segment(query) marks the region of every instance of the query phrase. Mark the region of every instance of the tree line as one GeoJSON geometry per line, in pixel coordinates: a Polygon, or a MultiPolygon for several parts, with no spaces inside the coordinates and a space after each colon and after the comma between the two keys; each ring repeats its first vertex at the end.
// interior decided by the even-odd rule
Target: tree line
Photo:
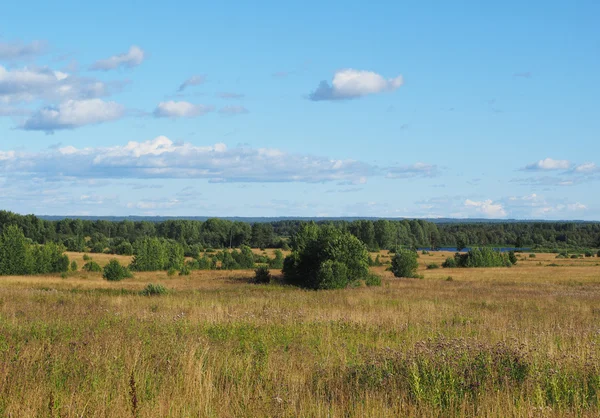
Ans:
{"type": "MultiPolygon", "coordinates": [[[[284,220],[252,224],[215,218],[204,221],[190,220],[168,220],[161,222],[123,220],[119,221],[71,219],[45,220],[32,215],[22,215],[0,210],[0,234],[8,225],[16,225],[23,230],[25,237],[38,244],[55,243],[63,246],[70,251],[133,255],[135,251],[134,245],[144,239],[155,238],[175,241],[183,248],[184,256],[195,257],[201,250],[210,249],[239,248],[244,245],[256,248],[277,248],[288,249],[292,238],[310,221],[284,220]]],[[[399,247],[422,248],[457,247],[461,249],[468,247],[501,246],[547,250],[556,250],[576,248],[600,248],[600,223],[548,222],[528,222],[439,224],[422,220],[378,220],[336,221],[317,221],[318,226],[329,225],[354,236],[364,243],[369,250],[390,249],[399,247]]]]}

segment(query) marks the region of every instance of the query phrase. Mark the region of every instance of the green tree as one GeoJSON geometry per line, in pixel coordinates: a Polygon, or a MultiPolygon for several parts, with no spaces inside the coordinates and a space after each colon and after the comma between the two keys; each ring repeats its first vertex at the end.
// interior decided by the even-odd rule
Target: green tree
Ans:
{"type": "Polygon", "coordinates": [[[416,276],[416,272],[418,267],[417,254],[415,251],[404,249],[399,249],[396,253],[392,260],[392,264],[391,269],[395,277],[400,277],[411,278],[416,276]]]}
{"type": "Polygon", "coordinates": [[[283,274],[287,281],[302,287],[317,289],[324,289],[345,287],[352,283],[366,278],[368,271],[368,253],[364,244],[357,238],[349,233],[340,231],[339,229],[329,225],[319,228],[315,223],[305,225],[293,239],[294,247],[291,255],[284,260],[283,274]]]}
{"type": "Polygon", "coordinates": [[[32,255],[30,250],[30,246],[21,228],[15,225],[11,225],[4,229],[2,236],[0,238],[0,275],[24,275],[33,273],[34,269],[32,255]]]}

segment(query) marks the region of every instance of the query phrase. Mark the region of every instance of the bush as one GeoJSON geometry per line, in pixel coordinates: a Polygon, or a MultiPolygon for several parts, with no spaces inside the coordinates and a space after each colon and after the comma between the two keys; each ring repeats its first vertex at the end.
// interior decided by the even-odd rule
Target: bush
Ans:
{"type": "Polygon", "coordinates": [[[272,277],[269,270],[267,266],[259,266],[255,271],[255,275],[253,281],[254,283],[261,284],[266,284],[270,283],[272,277]]]}
{"type": "Polygon", "coordinates": [[[372,273],[369,273],[366,278],[365,281],[366,286],[381,286],[382,282],[382,280],[380,276],[372,273]]]}
{"type": "Polygon", "coordinates": [[[338,289],[345,288],[349,284],[347,279],[348,275],[348,271],[346,265],[340,261],[330,260],[326,260],[321,265],[317,273],[317,278],[319,289],[338,289]]]}
{"type": "Polygon", "coordinates": [[[87,263],[83,265],[82,270],[89,272],[100,272],[102,271],[102,267],[99,264],[94,261],[88,261],[87,263]]]}
{"type": "Polygon", "coordinates": [[[284,260],[283,254],[281,250],[277,249],[276,251],[275,249],[275,254],[274,258],[268,261],[269,265],[270,268],[275,269],[282,269],[284,260]]]}
{"type": "Polygon", "coordinates": [[[578,259],[579,257],[579,255],[575,254],[574,254],[569,257],[572,259],[578,259]]]}
{"type": "Polygon", "coordinates": [[[532,253],[530,255],[529,253],[529,258],[536,258],[536,254],[532,253]]]}
{"type": "Polygon", "coordinates": [[[182,268],[179,273],[179,276],[188,276],[191,274],[191,270],[189,265],[187,262],[182,268]]]}
{"type": "Polygon", "coordinates": [[[93,259],[87,254],[84,254],[83,256],[83,260],[85,261],[89,261],[93,259]]]}
{"type": "Polygon", "coordinates": [[[72,272],[76,272],[78,269],[78,265],[76,261],[74,260],[73,260],[70,265],[70,269],[72,272]]]}
{"type": "Polygon", "coordinates": [[[292,241],[294,250],[284,261],[283,270],[284,276],[287,282],[303,287],[314,289],[324,289],[346,287],[366,278],[369,271],[368,260],[369,255],[365,246],[359,239],[347,232],[342,231],[330,225],[320,227],[312,223],[303,226],[301,230],[294,236],[292,241]]]}
{"type": "Polygon", "coordinates": [[[457,257],[456,255],[453,257],[448,257],[442,265],[442,267],[447,268],[458,268],[457,257]]]}
{"type": "Polygon", "coordinates": [[[174,276],[177,272],[177,270],[173,267],[172,267],[168,269],[167,274],[170,277],[174,276]]]}
{"type": "Polygon", "coordinates": [[[438,269],[441,267],[436,263],[431,263],[426,266],[427,269],[438,269]]]}
{"type": "Polygon", "coordinates": [[[600,250],[598,250],[597,254],[597,258],[598,256],[600,259],[600,250]]]}
{"type": "Polygon", "coordinates": [[[508,254],[508,258],[510,262],[512,265],[516,265],[518,261],[514,251],[510,251],[508,254]]]}
{"type": "Polygon", "coordinates": [[[584,253],[585,257],[593,257],[593,252],[590,250],[586,250],[584,253]]]}
{"type": "Polygon", "coordinates": [[[167,290],[163,285],[159,284],[155,284],[149,283],[144,289],[141,293],[145,296],[152,296],[163,295],[169,292],[167,290]]]}
{"type": "Polygon", "coordinates": [[[414,278],[416,275],[416,271],[418,267],[417,253],[411,250],[403,249],[399,249],[396,254],[392,260],[392,266],[391,270],[396,278],[397,277],[414,278]]]}
{"type": "MultiPolygon", "coordinates": [[[[444,267],[469,267],[467,268],[476,267],[509,267],[513,265],[511,259],[511,253],[504,253],[485,247],[483,248],[474,248],[468,251],[470,252],[464,254],[456,253],[454,257],[454,266],[449,259],[444,263],[444,267]]],[[[516,257],[514,253],[512,253],[512,257],[516,264],[516,257]]]]}
{"type": "Polygon", "coordinates": [[[132,277],[132,275],[128,268],[121,265],[116,259],[112,259],[103,269],[103,278],[109,281],[119,281],[128,278],[132,277]]]}

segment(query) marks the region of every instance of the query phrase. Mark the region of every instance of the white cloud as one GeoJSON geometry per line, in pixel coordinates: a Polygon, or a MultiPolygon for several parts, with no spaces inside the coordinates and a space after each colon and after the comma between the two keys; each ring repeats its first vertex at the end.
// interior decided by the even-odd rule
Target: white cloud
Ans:
{"type": "Polygon", "coordinates": [[[538,171],[539,170],[543,171],[558,170],[566,170],[570,168],[571,164],[568,160],[555,160],[551,158],[547,158],[534,163],[530,164],[525,167],[526,170],[538,171]]]}
{"type": "Polygon", "coordinates": [[[567,205],[568,210],[573,211],[577,211],[586,210],[588,209],[587,206],[578,202],[575,202],[577,203],[567,205]]]}
{"type": "Polygon", "coordinates": [[[115,102],[106,102],[100,99],[90,99],[88,100],[69,100],[57,106],[51,106],[40,109],[24,122],[21,128],[25,130],[39,130],[49,132],[62,129],[73,129],[81,126],[100,123],[118,119],[124,115],[125,110],[124,106],[115,102]]]}
{"type": "Polygon", "coordinates": [[[0,160],[0,173],[4,173],[49,179],[108,179],[113,178],[134,179],[163,178],[185,178],[206,179],[212,182],[325,182],[329,181],[342,182],[360,182],[367,176],[380,174],[375,167],[355,160],[337,160],[324,157],[299,154],[291,154],[275,149],[239,147],[229,148],[221,142],[211,146],[196,146],[189,143],[175,143],[166,137],[160,136],[152,140],[143,142],[132,141],[123,146],[99,148],[79,148],[67,146],[38,153],[18,153],[5,160],[0,160]]]}
{"type": "Polygon", "coordinates": [[[394,78],[386,79],[382,76],[374,72],[349,69],[345,69],[335,73],[331,85],[326,81],[322,81],[316,90],[310,94],[309,98],[314,101],[329,100],[339,100],[359,98],[368,95],[391,91],[394,91],[404,84],[403,77],[400,75],[394,78]]]}
{"type": "Polygon", "coordinates": [[[104,83],[97,80],[77,77],[63,72],[45,68],[25,68],[10,70],[0,65],[0,103],[24,103],[39,100],[91,99],[108,95],[112,89],[104,83]]]}
{"type": "Polygon", "coordinates": [[[154,117],[163,117],[176,118],[185,117],[189,118],[203,115],[214,110],[214,106],[209,106],[197,104],[193,104],[185,101],[168,101],[159,103],[159,104],[154,111],[154,117]]]}
{"type": "Polygon", "coordinates": [[[575,172],[584,174],[600,172],[600,167],[599,167],[594,163],[588,162],[579,165],[575,167],[575,172]]]}
{"type": "Polygon", "coordinates": [[[26,44],[19,42],[0,42],[0,59],[5,60],[9,60],[24,59],[41,54],[46,48],[46,42],[37,40],[36,40],[26,44]]]}
{"type": "Polygon", "coordinates": [[[495,203],[490,199],[483,201],[474,201],[467,198],[464,203],[465,208],[473,210],[478,213],[486,217],[491,218],[502,218],[507,216],[507,213],[503,206],[499,203],[495,203]]]}
{"type": "Polygon", "coordinates": [[[437,166],[435,165],[420,162],[414,163],[416,164],[406,166],[394,167],[389,168],[386,178],[395,179],[403,178],[424,177],[434,177],[438,175],[439,171],[437,166]]]}
{"type": "Polygon", "coordinates": [[[187,87],[194,86],[202,84],[206,81],[206,77],[203,75],[194,75],[189,78],[181,84],[177,91],[181,92],[184,91],[187,87]]]}
{"type": "Polygon", "coordinates": [[[243,114],[249,113],[249,111],[243,106],[225,106],[219,110],[219,113],[223,115],[230,116],[238,115],[243,114]]]}
{"type": "Polygon", "coordinates": [[[140,65],[145,60],[145,52],[139,47],[134,45],[130,47],[128,52],[112,56],[106,59],[96,61],[90,68],[92,70],[99,70],[106,71],[116,69],[121,67],[128,68],[132,68],[140,65]]]}

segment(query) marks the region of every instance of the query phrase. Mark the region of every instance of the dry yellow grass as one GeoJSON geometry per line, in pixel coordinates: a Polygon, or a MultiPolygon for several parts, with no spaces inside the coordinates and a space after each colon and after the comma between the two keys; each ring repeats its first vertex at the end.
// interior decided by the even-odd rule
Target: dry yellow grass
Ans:
{"type": "MultiPolygon", "coordinates": [[[[599,416],[597,392],[585,402],[558,396],[549,399],[544,384],[571,389],[585,373],[598,377],[600,333],[600,274],[599,259],[556,260],[553,255],[537,255],[535,259],[523,258],[516,267],[492,269],[426,269],[427,263],[441,263],[450,254],[419,255],[421,279],[394,279],[382,266],[374,269],[384,276],[383,287],[314,292],[276,285],[258,286],[244,282],[253,272],[195,271],[189,276],[168,277],[165,272],[137,273],[134,278],[117,283],[105,282],[98,273],[77,273],[65,279],[58,277],[0,277],[0,416],[112,417],[117,416],[285,417],[510,416],[599,416]],[[391,360],[404,353],[423,356],[415,347],[435,347],[438,339],[455,345],[447,348],[469,355],[483,345],[501,343],[518,348],[531,366],[522,386],[500,383],[491,390],[482,390],[476,400],[461,397],[450,406],[436,403],[433,396],[414,397],[394,375],[378,381],[391,360]],[[156,297],[144,297],[138,293],[149,283],[162,283],[171,293],[156,297]]],[[[91,255],[95,261],[104,264],[114,256],[91,255]]]]}

